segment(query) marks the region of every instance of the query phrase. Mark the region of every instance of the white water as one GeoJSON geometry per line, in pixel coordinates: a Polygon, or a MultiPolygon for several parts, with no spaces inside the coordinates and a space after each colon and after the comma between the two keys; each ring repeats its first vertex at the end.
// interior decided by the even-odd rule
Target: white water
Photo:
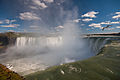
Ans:
{"type": "Polygon", "coordinates": [[[23,47],[27,46],[25,47],[30,46],[43,46],[46,47],[44,46],[48,47],[46,46],[51,47],[55,47],[59,46],[63,44],[63,40],[61,36],[57,36],[59,37],[18,37],[16,41],[16,46],[19,47],[23,47]]]}
{"type": "MultiPolygon", "coordinates": [[[[3,53],[3,55],[0,55],[1,60],[0,61],[2,63],[6,65],[13,65],[12,66],[12,68],[11,68],[8,66],[9,68],[19,73],[23,73],[23,71],[26,75],[27,74],[31,72],[33,72],[37,70],[42,70],[48,67],[49,66],[57,65],[63,63],[70,62],[74,60],[75,61],[74,59],[79,58],[81,56],[81,60],[82,58],[83,53],[86,53],[83,51],[76,53],[75,50],[77,49],[81,49],[81,46],[80,48],[75,48],[75,44],[74,46],[73,44],[68,46],[67,47],[68,43],[66,45],[64,42],[63,37],[60,36],[56,37],[19,37],[16,40],[16,42],[15,46],[11,47],[8,49],[7,49],[6,53],[3,53]],[[70,48],[69,50],[69,46],[71,46],[70,48]],[[71,49],[72,48],[74,49],[71,49]],[[79,57],[78,56],[79,54],[79,57]]],[[[78,45],[76,46],[78,47],[78,45]]]]}
{"type": "Polygon", "coordinates": [[[78,41],[77,44],[73,43],[72,44],[64,43],[64,41],[63,37],[59,36],[57,37],[19,37],[16,39],[16,43],[15,46],[11,47],[2,55],[0,55],[0,62],[5,65],[12,70],[21,74],[24,75],[41,70],[43,70],[50,66],[57,65],[65,63],[73,62],[77,60],[80,60],[88,58],[95,55],[104,45],[108,39],[104,39],[101,43],[100,40],[102,38],[95,39],[97,40],[89,39],[89,41],[85,43],[87,44],[80,44],[81,39],[77,40],[78,41]],[[76,45],[73,45],[74,44],[76,45]]]}

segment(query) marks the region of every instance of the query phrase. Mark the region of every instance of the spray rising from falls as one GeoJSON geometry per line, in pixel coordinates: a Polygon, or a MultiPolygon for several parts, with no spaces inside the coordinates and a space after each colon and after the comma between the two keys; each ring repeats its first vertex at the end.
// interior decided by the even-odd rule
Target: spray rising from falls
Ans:
{"type": "Polygon", "coordinates": [[[88,43],[84,45],[82,43],[81,45],[78,43],[81,43],[81,39],[80,38],[78,42],[76,42],[80,45],[74,44],[76,43],[68,44],[69,43],[64,44],[64,40],[63,37],[59,36],[57,37],[23,37],[18,37],[16,40],[16,45],[12,47],[10,47],[4,55],[0,56],[1,60],[1,64],[2,63],[8,66],[8,67],[9,68],[17,72],[27,74],[40,70],[43,70],[50,66],[57,65],[61,64],[62,63],[72,62],[78,60],[85,59],[95,55],[94,53],[98,52],[101,47],[106,43],[107,39],[103,39],[99,38],[95,40],[96,39],[83,39],[88,43]],[[12,68],[9,67],[11,64],[12,66],[12,68]],[[102,40],[104,41],[101,41],[102,40]]]}
{"type": "Polygon", "coordinates": [[[32,37],[17,37],[15,46],[9,48],[6,52],[7,53],[3,53],[3,55],[0,55],[1,60],[0,61],[2,63],[8,66],[9,67],[9,65],[12,65],[12,68],[9,69],[11,69],[19,73],[22,73],[22,75],[28,74],[32,72],[38,71],[39,70],[43,70],[50,66],[62,64],[62,63],[73,62],[73,61],[85,59],[95,55],[93,52],[98,48],[94,49],[93,48],[94,46],[98,47],[97,45],[103,45],[104,41],[103,41],[99,44],[100,40],[96,39],[98,40],[90,41],[91,40],[81,38],[78,30],[80,30],[72,23],[73,24],[69,23],[70,24],[65,24],[64,31],[58,36],[52,36],[46,37],[48,36],[32,37]]]}

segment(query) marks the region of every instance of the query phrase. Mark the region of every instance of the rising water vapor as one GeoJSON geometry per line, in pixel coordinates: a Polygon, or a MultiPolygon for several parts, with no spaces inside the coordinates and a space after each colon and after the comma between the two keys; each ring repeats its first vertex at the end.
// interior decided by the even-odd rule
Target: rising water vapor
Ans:
{"type": "Polygon", "coordinates": [[[33,72],[37,70],[42,70],[50,66],[57,65],[69,62],[72,62],[78,60],[84,59],[90,57],[89,50],[86,45],[82,38],[81,38],[79,33],[79,29],[75,24],[71,22],[68,22],[63,25],[64,27],[63,31],[57,36],[52,36],[46,37],[48,36],[32,37],[18,37],[16,40],[16,45],[12,47],[11,47],[3,54],[4,58],[0,60],[3,62],[1,63],[7,64],[11,64],[13,66],[12,70],[13,70],[20,73],[23,72],[27,74],[28,74],[27,71],[30,72],[30,71],[33,72]]]}
{"type": "MultiPolygon", "coordinates": [[[[56,24],[58,23],[64,27],[63,29],[58,32],[52,32],[48,27],[48,29],[44,27],[39,26],[40,32],[40,34],[45,34],[47,35],[36,37],[17,37],[15,46],[13,46],[7,49],[6,53],[4,53],[1,55],[0,56],[1,60],[0,62],[1,62],[6,65],[11,65],[13,66],[11,69],[17,72],[21,73],[28,74],[35,71],[42,70],[46,69],[46,68],[54,65],[58,65],[63,63],[72,62],[77,60],[81,60],[89,57],[94,54],[90,54],[90,50],[83,38],[80,37],[80,30],[77,24],[72,21],[77,18],[77,8],[72,8],[74,9],[70,11],[66,11],[62,9],[60,15],[61,13],[61,17],[58,17],[60,18],[55,20],[59,20],[61,21],[57,21],[56,24]],[[55,34],[49,36],[45,36],[50,34],[51,32],[55,34]],[[62,19],[64,15],[65,17],[66,18],[62,19]],[[56,33],[57,35],[57,36],[55,35],[56,33]],[[44,31],[41,31],[42,30],[44,31]]],[[[37,22],[36,25],[34,22],[34,26],[39,25],[37,22]]],[[[46,18],[49,16],[45,17],[43,14],[44,18],[46,18]]]]}

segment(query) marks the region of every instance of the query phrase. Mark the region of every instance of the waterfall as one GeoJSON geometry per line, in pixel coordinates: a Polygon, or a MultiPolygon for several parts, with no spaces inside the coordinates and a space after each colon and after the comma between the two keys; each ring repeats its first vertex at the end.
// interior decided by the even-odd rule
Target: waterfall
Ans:
{"type": "MultiPolygon", "coordinates": [[[[76,43],[73,43],[69,42],[68,44],[69,39],[65,40],[65,43],[63,37],[59,36],[54,36],[56,37],[51,36],[47,37],[43,36],[45,37],[17,37],[15,45],[9,48],[8,49],[3,55],[0,55],[0,63],[1,63],[9,67],[8,65],[12,65],[14,67],[10,68],[14,71],[19,72],[17,73],[27,74],[35,71],[47,69],[45,68],[55,65],[57,65],[65,63],[73,62],[79,60],[87,59],[88,58],[96,55],[100,50],[107,42],[110,38],[89,38],[76,40],[72,39],[71,42],[76,41],[76,43]],[[82,42],[84,43],[86,44],[82,44],[82,42]],[[74,44],[76,45],[73,45],[74,44]]],[[[73,37],[68,37],[71,38],[73,37]]]]}
{"type": "Polygon", "coordinates": [[[99,38],[88,38],[88,44],[92,54],[93,52],[95,55],[99,53],[102,47],[103,49],[104,45],[108,42],[109,39],[110,41],[110,38],[104,38],[100,37],[102,38],[98,37],[99,38]]]}
{"type": "Polygon", "coordinates": [[[62,37],[60,36],[56,37],[18,37],[16,40],[16,46],[19,47],[26,47],[24,46],[28,47],[26,46],[33,46],[31,47],[36,46],[42,46],[47,47],[45,46],[50,47],[54,47],[62,45],[63,41],[62,42],[62,37]]]}

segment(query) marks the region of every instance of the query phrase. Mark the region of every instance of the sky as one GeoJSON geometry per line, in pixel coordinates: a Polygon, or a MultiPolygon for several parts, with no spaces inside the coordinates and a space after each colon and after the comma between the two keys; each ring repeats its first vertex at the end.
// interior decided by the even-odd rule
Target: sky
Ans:
{"type": "Polygon", "coordinates": [[[11,31],[18,32],[29,32],[40,31],[40,32],[44,31],[48,32],[49,31],[57,31],[64,28],[63,24],[67,21],[72,22],[78,25],[81,32],[82,31],[84,33],[107,33],[120,32],[120,0],[0,0],[0,32],[7,32],[11,31]],[[102,31],[102,28],[107,26],[108,25],[113,25],[109,27],[102,31]]]}

